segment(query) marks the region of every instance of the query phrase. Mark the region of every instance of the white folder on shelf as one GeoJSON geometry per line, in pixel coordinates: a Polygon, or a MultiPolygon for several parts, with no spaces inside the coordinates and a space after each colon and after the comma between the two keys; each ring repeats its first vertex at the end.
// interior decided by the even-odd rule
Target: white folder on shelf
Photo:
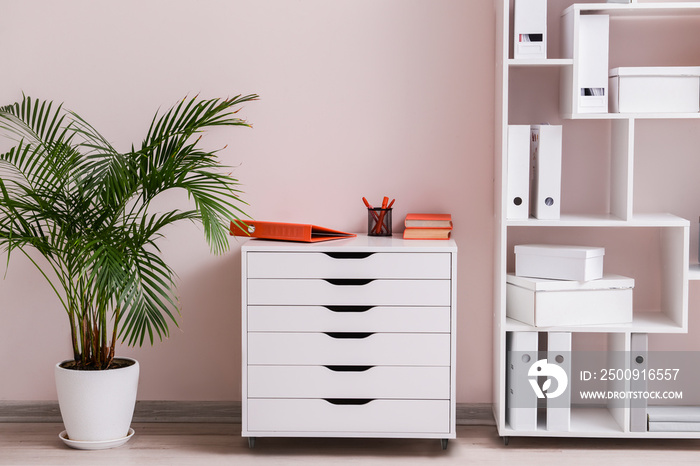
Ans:
{"type": "Polygon", "coordinates": [[[572,380],[571,367],[571,332],[549,332],[547,336],[547,363],[551,365],[555,365],[561,368],[566,376],[565,378],[557,378],[555,387],[553,381],[547,393],[546,428],[549,431],[553,431],[566,432],[570,431],[571,407],[571,384],[572,380]]]}
{"type": "Polygon", "coordinates": [[[538,332],[507,332],[506,381],[506,420],[512,429],[518,431],[537,431],[537,410],[538,398],[529,381],[528,371],[537,362],[538,342],[538,332]]]}
{"type": "Polygon", "coordinates": [[[530,125],[508,125],[507,156],[507,204],[506,215],[507,219],[527,219],[529,215],[529,194],[530,172],[530,125]]]}
{"type": "Polygon", "coordinates": [[[531,58],[535,58],[542,59],[546,58],[547,40],[547,0],[515,0],[514,5],[514,37],[513,41],[514,47],[513,57],[516,59],[531,58]]]}
{"type": "Polygon", "coordinates": [[[561,187],[562,125],[532,125],[531,130],[530,153],[530,207],[532,216],[538,219],[556,220],[560,218],[561,187]]]}
{"type": "Polygon", "coordinates": [[[577,74],[578,80],[576,103],[575,113],[608,113],[608,66],[609,44],[609,15],[580,15],[578,37],[579,41],[577,74]]]}
{"type": "MultiPolygon", "coordinates": [[[[646,374],[648,367],[648,335],[644,333],[631,333],[630,360],[630,368],[633,372],[636,368],[640,374],[646,374]]],[[[630,399],[630,432],[647,432],[647,400],[642,397],[630,399]]],[[[647,383],[645,377],[638,377],[637,379],[633,378],[630,381],[630,392],[643,392],[647,391],[647,383]]]]}

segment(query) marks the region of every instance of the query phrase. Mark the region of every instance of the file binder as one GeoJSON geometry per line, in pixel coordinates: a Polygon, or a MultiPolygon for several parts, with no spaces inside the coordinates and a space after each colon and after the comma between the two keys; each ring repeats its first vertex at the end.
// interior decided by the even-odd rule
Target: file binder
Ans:
{"type": "Polygon", "coordinates": [[[508,125],[507,153],[507,198],[506,219],[527,219],[529,215],[530,154],[530,125],[508,125]]]}
{"type": "Polygon", "coordinates": [[[535,58],[542,59],[546,58],[547,30],[547,0],[515,0],[514,7],[514,53],[513,55],[515,59],[530,59],[535,58]]]}
{"type": "MultiPolygon", "coordinates": [[[[555,397],[547,396],[546,423],[546,429],[549,431],[558,431],[565,432],[570,431],[571,403],[571,392],[570,385],[572,380],[571,373],[571,333],[567,332],[549,332],[547,336],[547,360],[548,364],[554,364],[562,368],[566,374],[567,380],[558,380],[557,384],[567,383],[566,388],[563,393],[555,397]]],[[[552,394],[553,390],[557,390],[561,387],[558,386],[548,391],[548,396],[552,394]]]]}
{"type": "Polygon", "coordinates": [[[303,242],[317,242],[338,239],[356,237],[355,234],[348,233],[308,224],[302,224],[275,222],[255,221],[246,221],[244,226],[232,221],[230,225],[230,234],[234,236],[240,236],[276,240],[303,242]]]}
{"type": "Polygon", "coordinates": [[[560,218],[562,137],[562,126],[556,125],[532,125],[531,130],[530,153],[530,203],[532,216],[538,219],[556,220],[560,218]]]}
{"type": "MultiPolygon", "coordinates": [[[[648,367],[648,335],[643,333],[631,333],[630,361],[630,370],[638,369],[640,374],[646,374],[648,367]]],[[[647,400],[642,397],[630,399],[630,432],[647,432],[647,400]]],[[[639,377],[636,379],[632,378],[630,381],[630,391],[635,392],[647,392],[647,383],[645,377],[639,377]]]]}
{"type": "Polygon", "coordinates": [[[579,22],[579,58],[577,70],[578,81],[575,113],[608,113],[608,67],[609,33],[609,15],[580,15],[579,22]]]}
{"type": "Polygon", "coordinates": [[[538,332],[508,332],[506,346],[507,350],[506,379],[506,421],[514,431],[532,431],[537,430],[537,410],[538,398],[529,381],[528,372],[531,366],[537,362],[538,353],[538,332]]]}

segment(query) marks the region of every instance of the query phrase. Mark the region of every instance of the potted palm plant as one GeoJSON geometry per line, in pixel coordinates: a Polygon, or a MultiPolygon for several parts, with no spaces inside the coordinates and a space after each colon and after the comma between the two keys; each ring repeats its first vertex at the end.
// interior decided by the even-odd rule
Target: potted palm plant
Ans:
{"type": "Polygon", "coordinates": [[[162,114],[156,114],[140,147],[120,153],[84,119],[60,105],[23,96],[22,101],[0,108],[0,133],[10,141],[7,152],[0,154],[0,247],[7,255],[8,265],[13,254],[20,253],[26,256],[48,281],[58,299],[57,307],[66,312],[73,353],[71,358],[55,366],[60,408],[66,430],[61,435],[66,444],[79,448],[103,448],[125,442],[133,432],[130,426],[136,397],[138,362],[114,356],[117,339],[132,346],[169,336],[168,323],[177,324],[174,272],[161,258],[157,244],[167,226],[184,221],[201,223],[206,240],[215,254],[228,250],[228,224],[244,216],[237,180],[223,171],[214,151],[200,147],[201,132],[216,126],[250,126],[236,115],[242,103],[257,99],[256,94],[225,99],[186,98],[162,114]],[[178,210],[156,211],[152,203],[162,192],[185,189],[191,201],[178,210]],[[127,379],[124,386],[117,385],[123,373],[127,379]],[[107,425],[102,433],[100,423],[107,425]]]}

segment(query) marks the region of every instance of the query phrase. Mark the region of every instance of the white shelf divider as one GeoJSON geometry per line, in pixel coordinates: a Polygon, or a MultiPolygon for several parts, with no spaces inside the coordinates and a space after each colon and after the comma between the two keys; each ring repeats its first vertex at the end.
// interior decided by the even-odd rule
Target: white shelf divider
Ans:
{"type": "Polygon", "coordinates": [[[505,331],[530,331],[547,332],[551,331],[564,332],[593,333],[683,333],[687,331],[678,323],[673,321],[668,315],[661,311],[634,311],[633,323],[623,324],[607,324],[578,326],[534,327],[528,324],[509,318],[506,319],[505,331]]]}
{"type": "Polygon", "coordinates": [[[669,214],[661,213],[663,214],[636,214],[627,220],[611,214],[603,214],[599,215],[591,214],[562,214],[559,220],[541,220],[532,218],[521,220],[507,220],[506,222],[508,227],[518,227],[522,226],[535,227],[645,227],[685,227],[689,226],[689,221],[680,217],[669,214]]]}
{"type": "Polygon", "coordinates": [[[558,67],[573,66],[573,59],[561,58],[563,59],[508,59],[508,65],[512,67],[558,67]]]}
{"type": "Polygon", "coordinates": [[[634,119],[612,121],[611,142],[611,164],[610,209],[615,216],[625,220],[631,219],[633,214],[633,183],[634,151],[634,119]]]}
{"type": "Polygon", "coordinates": [[[615,120],[638,119],[695,119],[700,118],[700,113],[684,113],[681,112],[677,113],[600,113],[580,114],[566,113],[562,114],[562,119],[576,119],[599,120],[615,120]]]}

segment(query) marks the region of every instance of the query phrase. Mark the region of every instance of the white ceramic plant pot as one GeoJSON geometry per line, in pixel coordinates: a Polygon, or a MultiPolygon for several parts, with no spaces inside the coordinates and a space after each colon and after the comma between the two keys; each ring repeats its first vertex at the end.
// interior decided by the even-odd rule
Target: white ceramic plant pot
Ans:
{"type": "Polygon", "coordinates": [[[60,410],[68,439],[75,442],[91,442],[96,445],[103,441],[108,449],[111,441],[126,438],[129,433],[136,400],[139,374],[139,363],[134,360],[131,366],[115,369],[96,371],[83,371],[60,368],[60,363],[55,366],[55,377],[60,410]]]}

